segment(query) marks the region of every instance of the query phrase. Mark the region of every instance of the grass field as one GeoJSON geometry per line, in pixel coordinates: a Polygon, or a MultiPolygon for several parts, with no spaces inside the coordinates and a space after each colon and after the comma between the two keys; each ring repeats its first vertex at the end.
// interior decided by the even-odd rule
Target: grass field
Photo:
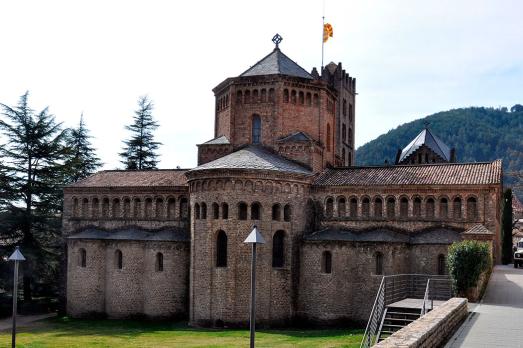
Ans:
{"type": "MultiPolygon", "coordinates": [[[[17,337],[17,347],[31,348],[108,347],[138,347],[142,348],[177,347],[249,347],[249,330],[235,330],[231,329],[221,330],[189,328],[185,323],[159,323],[139,321],[101,320],[76,320],[65,317],[41,321],[33,324],[30,328],[21,328],[17,337]]],[[[363,334],[363,330],[303,330],[291,329],[289,330],[259,330],[256,335],[256,347],[358,347],[363,334]]],[[[10,331],[2,331],[0,335],[0,347],[10,347],[10,331]]]]}

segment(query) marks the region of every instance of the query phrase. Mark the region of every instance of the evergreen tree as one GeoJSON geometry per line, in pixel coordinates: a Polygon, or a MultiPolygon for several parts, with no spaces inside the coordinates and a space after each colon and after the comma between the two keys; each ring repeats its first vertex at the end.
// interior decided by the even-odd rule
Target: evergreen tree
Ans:
{"type": "Polygon", "coordinates": [[[512,259],[513,250],[512,249],[512,228],[513,224],[512,197],[512,190],[510,189],[504,190],[503,199],[502,226],[502,263],[507,264],[511,263],[512,259]]]}
{"type": "Polygon", "coordinates": [[[68,131],[66,143],[67,144],[68,152],[67,158],[65,162],[66,174],[65,182],[69,183],[76,182],[94,173],[102,164],[100,160],[96,155],[95,151],[90,142],[89,130],[85,126],[82,113],[78,127],[68,131]]]}
{"type": "Polygon", "coordinates": [[[8,200],[7,211],[2,217],[3,236],[12,243],[20,245],[27,259],[23,266],[23,278],[24,300],[31,300],[33,283],[55,283],[60,250],[60,215],[62,207],[61,191],[63,168],[65,132],[60,123],[55,122],[54,116],[49,113],[47,107],[37,114],[28,106],[28,92],[26,92],[14,108],[0,103],[1,110],[0,128],[6,141],[0,148],[0,154],[3,161],[4,173],[8,180],[11,195],[8,200]]]}
{"type": "Polygon", "coordinates": [[[125,146],[123,150],[119,155],[124,159],[120,162],[125,165],[126,169],[134,170],[151,169],[155,169],[158,162],[156,151],[161,143],[154,141],[153,132],[158,127],[158,123],[152,119],[152,115],[153,105],[147,96],[141,96],[138,101],[138,108],[135,112],[134,123],[125,128],[132,132],[130,140],[124,141],[125,146]]]}

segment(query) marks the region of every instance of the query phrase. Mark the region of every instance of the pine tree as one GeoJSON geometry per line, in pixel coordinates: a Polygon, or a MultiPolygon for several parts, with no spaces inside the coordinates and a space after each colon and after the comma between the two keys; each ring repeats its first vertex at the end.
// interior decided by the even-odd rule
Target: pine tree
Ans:
{"type": "Polygon", "coordinates": [[[503,199],[502,226],[502,263],[507,264],[511,263],[513,254],[512,245],[512,226],[513,222],[512,199],[512,189],[506,189],[503,195],[503,199]]]}
{"type": "Polygon", "coordinates": [[[36,281],[41,282],[54,282],[58,268],[58,259],[60,251],[60,215],[62,207],[61,191],[63,168],[65,132],[46,108],[36,114],[28,105],[28,91],[20,99],[16,107],[0,104],[1,109],[0,128],[6,141],[0,148],[0,154],[3,161],[4,173],[8,179],[11,192],[7,206],[7,211],[2,218],[3,235],[13,243],[20,245],[27,259],[24,263],[23,276],[24,300],[31,300],[32,283],[36,281]]]}
{"type": "Polygon", "coordinates": [[[90,142],[91,137],[88,130],[85,125],[82,113],[78,127],[68,131],[66,142],[68,151],[67,158],[65,162],[66,174],[65,182],[69,183],[76,182],[94,173],[102,164],[100,159],[96,155],[95,151],[90,142]]]}
{"type": "Polygon", "coordinates": [[[153,132],[158,127],[158,123],[152,119],[152,115],[153,105],[147,96],[141,96],[138,101],[138,108],[135,112],[134,123],[126,127],[132,134],[129,140],[124,141],[125,146],[122,153],[118,154],[124,159],[120,162],[125,165],[126,169],[134,170],[151,169],[156,169],[158,155],[156,151],[161,143],[154,141],[153,132]]]}

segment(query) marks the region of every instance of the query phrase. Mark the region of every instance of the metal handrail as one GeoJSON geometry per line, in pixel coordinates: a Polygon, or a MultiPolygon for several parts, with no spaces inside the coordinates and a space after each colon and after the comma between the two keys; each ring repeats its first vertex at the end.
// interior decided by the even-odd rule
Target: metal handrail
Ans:
{"type": "MultiPolygon", "coordinates": [[[[384,288],[385,276],[383,276],[379,287],[377,296],[376,296],[366,328],[362,341],[359,348],[370,348],[373,344],[373,335],[375,336],[377,332],[370,333],[371,329],[371,324],[375,321],[373,320],[377,312],[377,306],[380,295],[384,292],[384,288]]],[[[378,321],[382,313],[379,313],[378,321]]]]}
{"type": "Polygon", "coordinates": [[[427,312],[426,304],[428,300],[429,296],[430,287],[430,283],[431,279],[429,278],[427,281],[427,283],[424,297],[423,302],[422,308],[421,311],[421,316],[425,315],[427,312]]]}

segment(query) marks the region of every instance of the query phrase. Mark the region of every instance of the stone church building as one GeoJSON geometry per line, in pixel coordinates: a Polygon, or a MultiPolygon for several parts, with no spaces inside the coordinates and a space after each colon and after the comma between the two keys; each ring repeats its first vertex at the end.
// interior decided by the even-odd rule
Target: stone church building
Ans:
{"type": "Polygon", "coordinates": [[[339,64],[330,63],[319,72],[314,69],[309,73],[284,54],[277,45],[274,50],[239,76],[226,79],[213,89],[215,97],[214,138],[198,145],[198,167],[191,169],[136,171],[112,170],[102,171],[64,189],[63,231],[67,241],[67,311],[73,317],[84,317],[101,314],[113,318],[144,316],[154,318],[188,318],[192,325],[219,326],[245,325],[248,321],[250,286],[250,247],[242,242],[256,224],[267,243],[258,248],[257,321],[262,325],[278,326],[302,322],[326,324],[347,321],[367,321],[382,275],[403,273],[444,274],[448,244],[465,239],[485,240],[491,244],[495,261],[500,260],[500,206],[502,190],[502,166],[499,160],[486,163],[456,163],[456,153],[426,128],[413,140],[403,138],[406,148],[398,152],[396,165],[355,167],[354,147],[356,82],[339,64]]]}

